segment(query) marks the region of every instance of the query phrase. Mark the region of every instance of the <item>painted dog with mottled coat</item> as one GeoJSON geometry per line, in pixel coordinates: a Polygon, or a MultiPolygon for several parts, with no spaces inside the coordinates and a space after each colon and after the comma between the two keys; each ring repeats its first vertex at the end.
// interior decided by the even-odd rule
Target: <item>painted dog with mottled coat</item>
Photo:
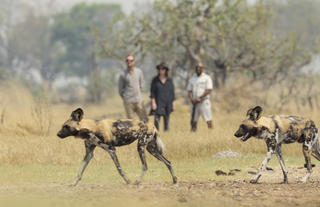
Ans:
{"type": "Polygon", "coordinates": [[[262,173],[274,153],[277,157],[280,163],[284,178],[283,183],[288,184],[287,172],[282,155],[281,146],[283,144],[288,144],[296,142],[302,143],[302,150],[306,163],[307,173],[301,180],[302,182],[306,182],[311,174],[312,170],[311,159],[312,154],[316,159],[320,160],[319,148],[316,146],[319,146],[318,130],[312,120],[306,118],[295,116],[285,116],[281,115],[269,116],[261,116],[262,112],[261,106],[257,106],[248,110],[247,115],[248,119],[243,120],[239,128],[234,135],[243,141],[247,141],[249,138],[254,137],[265,141],[268,149],[266,157],[262,163],[255,178],[250,181],[250,183],[257,183],[262,173]]]}
{"type": "Polygon", "coordinates": [[[147,170],[147,165],[145,157],[145,147],[150,154],[151,154],[166,165],[170,172],[174,183],[176,183],[177,179],[173,171],[170,161],[163,156],[163,152],[164,146],[154,125],[150,123],[145,123],[141,121],[128,119],[120,120],[113,120],[105,119],[100,121],[96,121],[91,119],[83,119],[83,110],[79,108],[72,112],[71,117],[63,125],[61,129],[56,135],[62,139],[69,136],[73,136],[84,140],[85,147],[86,151],[81,168],[80,169],[77,177],[73,183],[74,186],[81,180],[82,175],[90,160],[92,159],[94,150],[96,146],[100,147],[108,152],[114,162],[119,173],[128,185],[130,181],[121,168],[116,153],[116,147],[130,144],[138,139],[137,148],[142,164],[142,172],[134,184],[139,184],[147,170]]]}

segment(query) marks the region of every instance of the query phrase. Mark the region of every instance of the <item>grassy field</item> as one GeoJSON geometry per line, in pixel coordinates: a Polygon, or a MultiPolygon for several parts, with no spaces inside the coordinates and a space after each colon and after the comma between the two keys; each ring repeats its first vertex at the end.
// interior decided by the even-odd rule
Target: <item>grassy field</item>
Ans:
{"type": "MultiPolygon", "coordinates": [[[[0,167],[0,206],[55,206],[64,207],[77,205],[81,207],[92,206],[137,206],[219,206],[250,206],[268,206],[272,204],[278,206],[294,205],[299,206],[308,206],[309,201],[319,202],[319,199],[310,196],[318,193],[319,181],[320,177],[319,172],[320,168],[316,167],[317,174],[313,175],[310,184],[297,185],[298,178],[304,174],[305,170],[294,166],[303,166],[303,161],[301,157],[287,156],[286,161],[289,171],[289,180],[291,184],[287,186],[278,184],[282,181],[282,173],[275,158],[269,165],[273,167],[275,171],[265,173],[260,182],[265,184],[256,186],[247,182],[253,175],[247,173],[254,171],[263,158],[263,155],[255,154],[248,154],[234,158],[200,158],[186,161],[182,160],[173,161],[173,166],[179,181],[177,185],[172,185],[169,173],[163,164],[148,156],[149,169],[141,185],[126,185],[118,174],[111,160],[107,159],[105,164],[99,163],[95,160],[90,164],[80,184],[76,187],[69,186],[75,177],[79,165],[55,164],[5,164],[0,167]],[[312,190],[313,194],[307,194],[306,199],[294,198],[280,205],[279,201],[283,199],[283,194],[276,194],[271,201],[265,197],[276,192],[287,193],[288,186],[292,192],[289,196],[302,194],[293,189],[299,189],[303,192],[312,190]],[[236,168],[242,170],[231,176],[217,176],[214,171],[219,170],[226,172],[236,168]],[[262,205],[263,200],[269,201],[262,205]],[[261,199],[256,200],[259,194],[261,199]],[[261,190],[257,188],[264,186],[261,190]]],[[[132,181],[140,174],[140,163],[122,160],[122,166],[132,181]]]]}
{"type": "MultiPolygon", "coordinates": [[[[176,174],[180,181],[208,180],[209,179],[219,180],[248,179],[252,177],[247,171],[255,171],[256,167],[260,164],[265,155],[253,154],[249,154],[238,157],[230,158],[213,158],[209,157],[203,158],[197,158],[187,161],[181,160],[172,162],[176,174]],[[216,170],[221,170],[228,173],[231,169],[239,169],[240,171],[231,176],[217,176],[215,173],[216,170]]],[[[31,164],[15,165],[5,164],[0,167],[0,182],[3,184],[43,184],[48,183],[65,184],[69,184],[73,181],[80,166],[80,163],[75,165],[31,164]]],[[[105,154],[107,159],[105,164],[100,164],[95,160],[92,161],[85,172],[83,178],[80,182],[84,184],[124,184],[123,180],[119,175],[111,159],[105,154]]],[[[162,182],[171,183],[171,177],[165,165],[148,155],[148,164],[149,169],[144,178],[144,182],[162,182]]],[[[121,159],[122,167],[132,181],[137,178],[141,171],[141,162],[129,162],[121,159]]],[[[304,162],[302,157],[287,156],[285,159],[288,166],[303,166],[304,162]]],[[[275,157],[268,166],[278,167],[278,162],[275,157]]]]}
{"type": "MultiPolygon", "coordinates": [[[[237,200],[232,199],[235,193],[232,183],[238,182],[242,185],[248,185],[247,181],[253,176],[247,172],[254,171],[264,156],[256,154],[248,154],[234,158],[196,158],[192,160],[183,160],[173,161],[173,166],[179,181],[177,185],[172,185],[169,173],[164,165],[156,160],[148,156],[149,169],[142,184],[138,186],[132,185],[126,185],[118,174],[111,160],[107,157],[105,165],[100,163],[95,160],[90,164],[84,175],[83,179],[77,187],[68,186],[75,177],[79,165],[55,164],[5,164],[0,166],[0,206],[69,206],[74,205],[81,206],[127,206],[129,202],[131,206],[219,206],[221,205],[232,206],[236,205],[237,200]],[[236,168],[242,170],[231,176],[217,176],[214,171],[219,170],[226,172],[236,168]],[[232,185],[225,190],[221,191],[221,188],[226,185],[232,185]],[[234,193],[229,196],[230,191],[234,193]]],[[[260,182],[267,183],[276,183],[279,189],[283,187],[279,184],[282,180],[282,173],[275,158],[269,164],[276,170],[273,172],[266,172],[260,182]]],[[[299,176],[301,177],[305,170],[300,168],[299,173],[292,173],[292,171],[297,171],[297,168],[291,170],[289,166],[303,166],[302,157],[286,156],[286,162],[289,167],[289,182],[296,183],[299,176]]],[[[140,163],[122,160],[122,166],[131,180],[137,178],[140,171],[140,163]]],[[[311,178],[313,181],[320,178],[319,173],[311,178]]],[[[240,186],[234,189],[240,190],[244,186],[240,186]]]]}
{"type": "MultiPolygon", "coordinates": [[[[108,154],[101,149],[97,149],[94,156],[77,188],[68,187],[75,177],[85,152],[83,141],[72,138],[61,140],[56,135],[62,124],[70,115],[71,111],[78,107],[83,107],[86,118],[100,119],[107,118],[116,119],[124,116],[121,100],[117,97],[102,104],[96,105],[81,105],[49,104],[46,99],[36,100],[27,92],[16,86],[11,86],[1,95],[0,110],[0,206],[25,206],[29,204],[33,206],[68,206],[72,205],[83,206],[103,206],[107,204],[117,206],[126,206],[129,202],[134,206],[215,206],[239,204],[235,193],[229,195],[229,188],[234,189],[252,189],[246,183],[253,176],[247,172],[255,171],[264,158],[266,151],[265,143],[261,141],[252,139],[244,143],[232,136],[244,118],[247,108],[240,108],[231,114],[219,109],[221,103],[213,103],[214,130],[208,130],[204,122],[200,120],[198,132],[191,134],[189,123],[189,106],[184,104],[182,99],[178,99],[177,109],[171,116],[170,132],[161,132],[161,136],[166,146],[165,154],[172,163],[179,181],[177,186],[172,185],[170,174],[164,165],[147,153],[147,160],[149,168],[142,185],[136,186],[124,184],[108,154]],[[240,154],[240,156],[231,158],[213,158],[215,154],[227,150],[231,150],[240,154]],[[241,170],[232,176],[217,176],[214,171],[219,170],[227,172],[233,169],[241,170]],[[232,186],[234,181],[243,183],[236,187],[232,186]],[[230,186],[221,192],[219,186],[230,186]]],[[[132,182],[136,179],[141,170],[141,165],[136,148],[136,144],[119,148],[117,152],[121,165],[132,182]]],[[[306,170],[300,168],[304,163],[300,145],[296,144],[284,146],[283,152],[286,165],[295,173],[289,174],[289,181],[296,183],[306,170]]],[[[270,164],[277,170],[273,173],[262,177],[261,182],[281,183],[282,175],[277,159],[274,157],[270,164]]],[[[320,123],[320,112],[306,111],[303,116],[309,117],[320,123]]],[[[316,174],[311,176],[315,182],[320,176],[316,174]]],[[[268,114],[272,113],[272,109],[267,108],[264,113],[268,114]]],[[[291,114],[300,115],[293,110],[291,114]]],[[[270,195],[274,191],[271,185],[270,195]]]]}
{"type": "MultiPolygon", "coordinates": [[[[99,105],[74,105],[74,106],[62,104],[57,105],[47,104],[44,99],[42,102],[34,101],[28,93],[21,93],[15,94],[12,91],[11,95],[17,97],[13,100],[5,101],[0,106],[0,116],[3,121],[0,125],[0,148],[1,152],[0,159],[0,163],[5,164],[76,164],[80,162],[84,152],[83,141],[72,138],[60,140],[56,135],[62,125],[69,117],[72,111],[78,107],[84,108],[85,118],[99,119],[108,118],[115,119],[124,117],[124,111],[121,101],[118,97],[99,105]]],[[[240,109],[232,113],[228,113],[223,111],[213,111],[214,130],[208,130],[204,122],[200,120],[197,133],[191,133],[189,123],[190,118],[189,109],[189,105],[183,104],[183,100],[179,98],[176,111],[172,113],[170,126],[171,128],[170,132],[165,133],[160,130],[162,138],[166,146],[166,154],[170,159],[187,161],[197,158],[209,157],[212,155],[222,151],[229,150],[244,154],[250,153],[257,154],[266,153],[266,145],[260,140],[252,139],[244,143],[234,137],[234,133],[245,116],[247,109],[240,109]]],[[[119,148],[118,153],[121,158],[128,161],[137,161],[136,144],[119,148]]],[[[301,146],[297,144],[282,147],[285,155],[301,155],[301,146]]],[[[313,119],[316,123],[320,123],[320,112],[307,111],[302,114],[295,112],[289,113],[294,115],[302,115],[313,119]]],[[[106,163],[105,154],[101,150],[97,150],[95,159],[98,163],[102,164],[106,163]]],[[[272,114],[272,109],[265,108],[264,114],[272,114]]],[[[213,105],[218,105],[218,103],[213,103],[213,105]]],[[[153,117],[149,118],[153,121],[153,117]]]]}

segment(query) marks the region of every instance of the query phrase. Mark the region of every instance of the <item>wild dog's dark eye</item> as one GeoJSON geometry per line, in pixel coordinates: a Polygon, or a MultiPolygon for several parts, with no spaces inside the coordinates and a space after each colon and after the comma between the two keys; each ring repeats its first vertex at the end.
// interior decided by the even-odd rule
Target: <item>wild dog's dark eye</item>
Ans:
{"type": "Polygon", "coordinates": [[[246,129],[246,127],[243,123],[242,125],[241,123],[240,128],[245,129],[246,129]]]}
{"type": "Polygon", "coordinates": [[[64,125],[63,128],[68,130],[69,128],[70,130],[70,126],[66,125],[64,125]]]}

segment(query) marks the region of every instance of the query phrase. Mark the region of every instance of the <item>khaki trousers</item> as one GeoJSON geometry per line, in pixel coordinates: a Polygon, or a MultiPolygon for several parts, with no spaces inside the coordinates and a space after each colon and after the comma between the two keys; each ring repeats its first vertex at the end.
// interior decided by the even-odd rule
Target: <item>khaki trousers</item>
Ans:
{"type": "Polygon", "coordinates": [[[139,103],[137,102],[138,103],[133,103],[125,102],[124,100],[123,104],[124,102],[124,106],[126,113],[126,115],[128,119],[133,119],[133,113],[136,113],[141,121],[146,121],[147,119],[146,115],[142,109],[139,103]]]}

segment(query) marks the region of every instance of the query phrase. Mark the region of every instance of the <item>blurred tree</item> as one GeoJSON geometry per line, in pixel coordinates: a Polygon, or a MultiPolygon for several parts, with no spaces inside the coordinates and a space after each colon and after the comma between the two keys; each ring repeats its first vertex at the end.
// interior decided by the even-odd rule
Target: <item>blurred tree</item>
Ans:
{"type": "Polygon", "coordinates": [[[8,0],[3,0],[0,5],[0,65],[4,70],[8,70],[9,75],[14,73],[14,66],[13,68],[14,60],[14,54],[12,54],[10,44],[8,40],[11,31],[13,26],[16,19],[14,13],[14,8],[16,8],[16,11],[21,11],[19,7],[18,6],[17,2],[8,0]]]}
{"type": "MultiPolygon", "coordinates": [[[[185,82],[194,71],[195,63],[200,60],[207,66],[207,70],[214,74],[214,83],[217,88],[224,85],[228,77],[240,74],[249,77],[251,81],[263,81],[267,86],[280,81],[309,61],[309,56],[300,49],[297,39],[293,36],[288,36],[277,38],[270,30],[270,18],[272,12],[269,6],[261,1],[257,2],[253,5],[248,5],[247,0],[227,0],[223,1],[215,0],[175,0],[171,1],[161,0],[155,0],[153,6],[149,11],[142,14],[133,13],[121,26],[113,28],[112,38],[101,41],[102,55],[120,58],[130,52],[141,58],[150,57],[157,61],[165,60],[174,69],[173,74],[176,78],[185,82]]],[[[185,87],[185,83],[179,86],[185,87]]]]}
{"type": "Polygon", "coordinates": [[[290,33],[295,33],[300,40],[302,44],[302,46],[312,51],[319,52],[320,48],[319,44],[320,38],[320,29],[319,25],[320,19],[320,0],[303,0],[305,1],[297,0],[290,0],[280,1],[270,0],[268,1],[274,10],[275,15],[274,20],[272,26],[277,35],[282,35],[290,33]]]}
{"type": "Polygon", "coordinates": [[[63,52],[58,60],[55,66],[63,71],[66,75],[84,77],[87,79],[87,89],[90,95],[89,100],[94,102],[98,102],[102,100],[104,94],[112,95],[114,87],[114,74],[112,70],[113,61],[105,58],[101,60],[97,54],[98,51],[96,45],[95,34],[102,36],[109,37],[109,31],[105,29],[109,26],[112,27],[114,21],[125,17],[119,4],[93,4],[89,5],[85,3],[79,3],[72,7],[70,11],[58,14],[54,18],[54,23],[52,29],[52,40],[58,44],[63,52]],[[109,71],[101,71],[105,68],[109,71]]]}
{"type": "Polygon", "coordinates": [[[37,71],[40,76],[41,80],[45,82],[51,89],[51,85],[54,80],[59,72],[54,66],[56,56],[58,55],[58,51],[52,43],[50,39],[51,34],[50,31],[50,23],[51,19],[50,16],[44,15],[39,15],[35,16],[33,10],[30,10],[29,14],[24,17],[23,21],[17,23],[13,26],[8,39],[11,54],[14,54],[15,64],[18,65],[18,70],[25,75],[29,72],[33,71],[37,71]]]}
{"type": "Polygon", "coordinates": [[[85,3],[79,3],[72,7],[70,11],[57,14],[54,18],[54,23],[52,29],[52,40],[61,43],[60,45],[64,52],[60,59],[58,61],[57,67],[61,68],[67,75],[86,76],[99,67],[96,51],[94,33],[96,32],[100,34],[108,35],[108,31],[104,31],[108,24],[112,24],[114,18],[120,18],[124,16],[121,9],[120,5],[116,4],[93,4],[89,5],[85,3]]]}
{"type": "Polygon", "coordinates": [[[109,71],[103,70],[96,70],[91,73],[88,77],[88,83],[87,88],[88,92],[90,95],[90,100],[88,101],[95,102],[99,102],[105,98],[110,99],[115,92],[116,87],[114,86],[117,86],[115,78],[115,70],[110,69],[107,70],[109,71]]]}
{"type": "MultiPolygon", "coordinates": [[[[40,81],[44,82],[46,87],[52,83],[58,71],[54,71],[52,66],[54,62],[54,57],[56,51],[50,41],[50,32],[51,12],[54,12],[53,6],[51,1],[43,4],[43,8],[51,8],[49,12],[42,12],[42,9],[36,8],[24,2],[15,0],[11,1],[4,0],[0,6],[1,15],[0,20],[0,66],[9,71],[10,77],[19,76],[23,78],[30,77],[32,85],[35,81],[31,79],[35,77],[35,72],[39,77],[40,81]]],[[[10,78],[7,74],[5,77],[10,78]]]]}

